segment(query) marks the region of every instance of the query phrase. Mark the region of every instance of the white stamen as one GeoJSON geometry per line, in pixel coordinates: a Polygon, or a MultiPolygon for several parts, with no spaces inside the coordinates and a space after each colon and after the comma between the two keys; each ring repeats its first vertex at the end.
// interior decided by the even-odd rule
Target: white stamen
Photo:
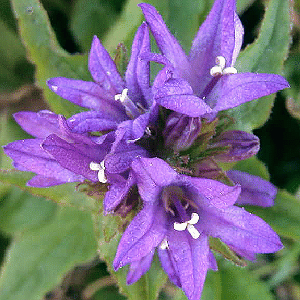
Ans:
{"type": "Polygon", "coordinates": [[[122,104],[126,99],[127,97],[128,99],[128,90],[126,87],[122,92],[121,94],[116,94],[115,96],[115,100],[117,101],[119,100],[122,104]]]}
{"type": "Polygon", "coordinates": [[[238,73],[237,72],[237,69],[233,67],[228,67],[223,70],[223,75],[234,74],[238,73]]]}
{"type": "Polygon", "coordinates": [[[198,223],[200,217],[199,216],[197,213],[192,213],[191,216],[191,221],[190,219],[189,224],[192,224],[193,225],[198,223]]]}
{"type": "Polygon", "coordinates": [[[217,62],[215,63],[223,69],[225,68],[226,63],[226,59],[222,56],[217,56],[215,61],[217,62]]]}
{"type": "Polygon", "coordinates": [[[222,75],[222,71],[223,71],[221,67],[219,66],[215,66],[211,68],[210,71],[211,76],[215,77],[216,76],[222,75]]]}
{"type": "Polygon", "coordinates": [[[210,73],[213,77],[225,75],[236,74],[237,72],[236,68],[232,67],[229,67],[225,68],[226,63],[226,59],[222,56],[217,56],[215,62],[216,60],[216,65],[210,69],[210,73]]]}
{"type": "Polygon", "coordinates": [[[177,231],[183,231],[187,228],[188,222],[181,223],[175,222],[174,223],[174,229],[177,231]]]}
{"type": "Polygon", "coordinates": [[[164,238],[159,247],[161,248],[159,249],[165,250],[169,248],[168,242],[166,238],[164,238]]]}
{"type": "Polygon", "coordinates": [[[194,239],[195,239],[199,238],[200,234],[198,230],[193,226],[195,225],[188,224],[187,227],[188,232],[189,232],[194,239]]]}
{"type": "Polygon", "coordinates": [[[199,215],[196,213],[192,213],[191,218],[190,220],[183,223],[174,222],[174,229],[177,231],[184,231],[186,228],[188,231],[194,239],[195,239],[199,238],[200,234],[200,232],[195,228],[194,224],[197,224],[199,220],[199,215]]]}
{"type": "Polygon", "coordinates": [[[108,182],[107,181],[107,179],[105,175],[105,170],[104,159],[100,164],[93,162],[91,162],[89,166],[91,170],[96,171],[98,171],[98,174],[97,174],[99,182],[104,183],[108,182]]]}

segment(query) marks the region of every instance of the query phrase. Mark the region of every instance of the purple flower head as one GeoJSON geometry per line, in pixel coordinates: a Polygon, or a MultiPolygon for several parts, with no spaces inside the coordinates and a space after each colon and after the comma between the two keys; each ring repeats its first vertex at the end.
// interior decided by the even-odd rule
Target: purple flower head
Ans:
{"type": "Polygon", "coordinates": [[[69,127],[65,118],[48,111],[41,111],[37,113],[33,112],[19,112],[14,115],[15,119],[25,131],[36,137],[35,139],[26,139],[13,142],[4,147],[5,152],[13,159],[15,167],[20,170],[33,172],[38,175],[29,181],[27,185],[38,187],[45,187],[70,182],[82,182],[85,178],[95,182],[98,180],[97,173],[93,172],[89,166],[92,161],[97,161],[101,162],[111,147],[112,140],[109,135],[103,138],[101,145],[94,143],[89,137],[72,132],[69,127]]]}
{"type": "Polygon", "coordinates": [[[174,111],[194,117],[205,117],[209,119],[214,118],[219,111],[226,110],[240,105],[248,101],[276,92],[289,86],[286,80],[277,74],[240,73],[233,67],[241,48],[243,36],[243,27],[235,11],[235,0],[216,0],[212,9],[207,18],[200,28],[192,44],[190,55],[186,55],[178,42],[170,32],[163,20],[154,7],[146,3],[140,4],[149,27],[162,54],[148,54],[146,58],[165,65],[164,69],[158,74],[153,86],[154,99],[161,105],[174,111]]]}
{"type": "Polygon", "coordinates": [[[150,72],[149,61],[142,60],[141,56],[144,52],[148,53],[150,49],[149,31],[145,22],[139,28],[134,39],[131,51],[131,57],[125,73],[125,78],[123,79],[117,68],[115,63],[110,56],[97,37],[95,36],[93,40],[89,57],[89,69],[94,81],[90,82],[60,77],[48,79],[48,86],[53,92],[77,105],[90,109],[89,111],[83,112],[72,116],[68,121],[73,132],[82,133],[96,131],[116,130],[120,123],[130,120],[133,124],[127,128],[131,130],[129,139],[135,140],[142,137],[149,123],[155,121],[158,110],[155,103],[153,102],[150,84],[150,72]]]}
{"type": "Polygon", "coordinates": [[[229,186],[214,180],[180,175],[165,162],[157,158],[141,158],[133,161],[132,167],[139,191],[144,202],[144,206],[127,228],[121,239],[114,262],[114,268],[117,269],[127,264],[131,265],[128,282],[132,283],[148,270],[154,248],[158,248],[158,253],[162,266],[173,283],[182,288],[190,300],[199,299],[201,294],[207,271],[210,267],[216,271],[216,262],[210,250],[208,241],[210,236],[221,239],[225,243],[240,256],[253,260],[256,253],[271,253],[281,249],[282,245],[278,236],[263,220],[234,205],[238,199],[241,189],[239,185],[229,186]]]}

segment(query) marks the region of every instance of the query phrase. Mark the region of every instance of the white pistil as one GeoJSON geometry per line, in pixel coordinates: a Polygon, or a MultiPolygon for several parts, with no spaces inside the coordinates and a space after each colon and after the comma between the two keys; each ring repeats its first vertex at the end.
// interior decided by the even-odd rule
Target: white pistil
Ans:
{"type": "Polygon", "coordinates": [[[124,89],[123,90],[121,94],[117,94],[115,95],[115,99],[116,101],[120,101],[121,103],[125,103],[124,102],[128,97],[128,89],[126,88],[124,89]]]}
{"type": "Polygon", "coordinates": [[[100,164],[95,162],[91,162],[89,166],[91,170],[96,171],[98,171],[98,178],[99,182],[104,183],[108,182],[107,181],[107,179],[105,175],[105,170],[104,159],[100,164]]]}
{"type": "Polygon", "coordinates": [[[229,67],[225,68],[226,62],[225,58],[222,56],[217,56],[215,62],[216,60],[216,65],[210,69],[210,74],[214,77],[219,76],[232,74],[236,74],[237,72],[236,68],[232,67],[229,67]]]}
{"type": "Polygon", "coordinates": [[[199,219],[199,215],[196,213],[192,213],[191,218],[190,220],[183,223],[174,222],[174,229],[178,231],[184,231],[186,228],[188,231],[194,239],[195,239],[199,238],[200,234],[198,230],[195,228],[194,224],[198,223],[199,219]]]}
{"type": "Polygon", "coordinates": [[[169,248],[168,242],[166,238],[165,237],[159,246],[160,249],[165,250],[169,248]]]}

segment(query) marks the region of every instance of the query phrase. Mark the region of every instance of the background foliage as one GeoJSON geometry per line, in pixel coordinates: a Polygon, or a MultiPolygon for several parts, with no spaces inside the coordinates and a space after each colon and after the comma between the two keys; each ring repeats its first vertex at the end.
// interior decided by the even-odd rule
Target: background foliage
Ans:
{"type": "MultiPolygon", "coordinates": [[[[235,168],[269,179],[281,189],[276,199],[276,205],[269,209],[253,207],[247,209],[263,218],[281,235],[286,248],[276,254],[259,256],[256,263],[244,268],[237,267],[222,258],[219,259],[219,272],[209,272],[202,297],[207,300],[246,299],[300,299],[300,270],[299,266],[300,246],[300,64],[300,0],[237,0],[238,11],[245,29],[244,49],[235,65],[239,71],[263,72],[285,74],[292,88],[278,94],[251,102],[225,113],[236,119],[233,128],[254,132],[261,138],[261,150],[258,157],[237,164],[235,168]]],[[[44,189],[27,188],[25,183],[32,175],[11,170],[11,162],[1,149],[0,158],[0,227],[0,260],[2,264],[0,282],[0,300],[81,299],[89,300],[108,299],[186,299],[183,294],[169,283],[156,257],[150,271],[138,282],[130,287],[125,284],[126,267],[116,273],[112,271],[111,264],[120,235],[120,219],[111,217],[103,217],[101,213],[101,199],[88,197],[77,191],[74,184],[44,189]]],[[[90,76],[87,69],[87,55],[93,35],[97,35],[113,56],[119,42],[123,42],[129,50],[136,29],[143,19],[137,0],[0,0],[0,139],[1,145],[20,139],[30,137],[17,126],[11,116],[15,111],[51,109],[68,117],[81,109],[58,97],[46,87],[46,80],[51,77],[58,76],[89,80],[90,76]]],[[[211,7],[213,0],[149,0],[161,13],[172,32],[188,52],[195,33],[211,7]]]]}

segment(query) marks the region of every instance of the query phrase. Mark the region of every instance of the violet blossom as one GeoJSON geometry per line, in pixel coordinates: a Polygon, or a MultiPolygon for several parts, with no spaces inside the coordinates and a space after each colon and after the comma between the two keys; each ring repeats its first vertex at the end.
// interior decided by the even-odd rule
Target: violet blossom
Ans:
{"type": "Polygon", "coordinates": [[[137,157],[149,157],[148,151],[133,142],[148,134],[147,129],[149,124],[154,124],[158,111],[158,106],[152,99],[150,83],[149,62],[142,60],[140,56],[144,52],[150,51],[150,43],[147,25],[143,23],[139,28],[133,40],[131,55],[125,74],[125,80],[120,75],[114,62],[96,36],[94,38],[89,56],[89,69],[95,82],[90,82],[60,77],[48,80],[49,87],[60,96],[76,104],[91,109],[72,116],[68,120],[51,112],[43,111],[37,113],[31,112],[22,112],[15,114],[15,119],[26,131],[37,138],[25,140],[16,141],[4,147],[5,151],[14,161],[14,166],[20,170],[33,172],[37,174],[27,185],[38,187],[46,187],[69,182],[82,182],[86,180],[110,185],[110,190],[105,194],[104,207],[106,212],[114,210],[127,195],[134,182],[130,173],[130,166],[133,159],[137,157]],[[101,136],[93,135],[94,132],[106,132],[110,132],[101,136]]]}
{"type": "Polygon", "coordinates": [[[168,29],[162,18],[153,6],[143,3],[139,5],[142,9],[146,20],[156,41],[158,47],[162,54],[150,54],[146,58],[166,65],[156,78],[153,86],[154,98],[160,105],[177,112],[193,117],[205,117],[212,120],[218,112],[232,108],[254,99],[274,93],[279,90],[289,87],[288,83],[282,76],[274,74],[240,73],[233,67],[242,46],[243,34],[243,27],[235,11],[236,7],[235,0],[216,0],[209,14],[197,33],[192,45],[190,54],[187,56],[178,42],[168,29]]]}
{"type": "Polygon", "coordinates": [[[217,181],[209,179],[192,177],[179,174],[165,162],[158,158],[141,158],[133,161],[132,168],[137,180],[139,192],[144,202],[144,206],[128,226],[120,241],[114,262],[115,271],[127,264],[131,265],[127,281],[131,284],[149,269],[154,249],[157,249],[162,266],[173,283],[183,289],[189,300],[195,300],[200,298],[203,286],[208,269],[217,269],[216,262],[209,247],[209,236],[219,238],[231,248],[235,253],[249,260],[254,260],[257,253],[271,253],[281,249],[282,245],[278,236],[263,220],[234,205],[238,199],[241,189],[239,185],[229,186],[217,181]]]}

